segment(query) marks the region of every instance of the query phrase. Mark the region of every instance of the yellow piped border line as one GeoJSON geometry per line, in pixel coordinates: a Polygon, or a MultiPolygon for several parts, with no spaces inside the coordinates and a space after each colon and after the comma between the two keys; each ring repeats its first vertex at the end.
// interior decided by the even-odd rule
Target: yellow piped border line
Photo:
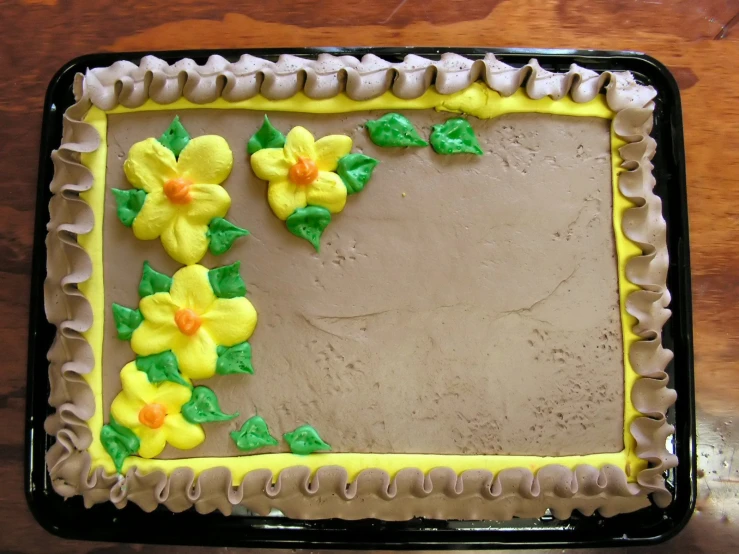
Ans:
{"type": "MultiPolygon", "coordinates": [[[[96,215],[92,232],[77,239],[90,256],[93,269],[91,278],[78,287],[89,300],[93,310],[93,326],[84,334],[94,351],[95,363],[92,372],[83,376],[94,393],[96,409],[88,424],[93,436],[88,450],[92,460],[91,469],[101,466],[109,473],[115,473],[115,466],[100,442],[100,432],[103,425],[102,408],[102,358],[104,307],[102,224],[104,211],[107,149],[107,115],[149,111],[174,111],[192,109],[222,109],[330,114],[375,110],[414,110],[433,109],[488,119],[511,113],[535,113],[613,119],[616,114],[608,107],[603,94],[586,103],[577,103],[568,97],[556,100],[547,97],[536,100],[529,98],[523,89],[505,98],[481,83],[475,83],[466,89],[450,95],[442,95],[432,88],[419,98],[408,100],[398,98],[389,92],[371,100],[356,101],[343,94],[327,99],[313,100],[301,92],[285,100],[269,100],[261,96],[238,102],[228,102],[222,98],[207,104],[195,104],[183,98],[163,106],[150,100],[138,108],[117,107],[105,112],[93,106],[83,119],[100,133],[101,145],[94,152],[82,155],[82,163],[93,173],[93,188],[81,195],[96,215]]],[[[363,470],[371,468],[384,470],[392,477],[404,468],[417,468],[426,473],[437,467],[448,467],[460,474],[466,470],[481,469],[496,473],[507,468],[525,468],[535,472],[547,465],[558,464],[572,469],[584,464],[600,468],[607,464],[619,467],[626,473],[629,482],[635,482],[637,474],[649,465],[635,454],[636,441],[629,431],[632,422],[641,415],[631,402],[631,390],[638,377],[630,362],[630,347],[640,338],[632,331],[637,320],[626,312],[626,297],[640,287],[627,280],[625,273],[627,260],[642,253],[639,247],[625,236],[621,224],[624,212],[635,205],[621,193],[618,184],[618,175],[624,171],[618,149],[626,143],[617,137],[611,125],[611,144],[613,207],[613,224],[617,255],[619,294],[624,356],[624,448],[621,452],[575,456],[548,457],[538,456],[340,453],[319,453],[303,456],[287,453],[224,457],[160,459],[127,458],[123,467],[124,473],[134,466],[144,473],[160,470],[168,474],[180,467],[190,467],[196,474],[213,467],[225,467],[231,471],[233,485],[238,486],[249,471],[268,468],[276,478],[283,469],[303,465],[314,471],[324,466],[342,466],[352,481],[363,470]]]]}
{"type": "Polygon", "coordinates": [[[107,166],[107,117],[103,111],[93,107],[82,120],[94,127],[101,137],[100,144],[93,152],[81,154],[81,163],[91,171],[93,178],[93,183],[90,190],[80,193],[80,197],[89,205],[93,212],[94,222],[92,231],[84,235],[78,235],[77,242],[89,255],[92,265],[92,271],[89,279],[78,284],[78,288],[90,304],[93,316],[93,322],[89,330],[83,334],[93,350],[94,362],[92,372],[82,375],[92,390],[95,404],[94,415],[87,422],[92,434],[92,441],[88,449],[91,459],[91,472],[94,467],[102,465],[108,472],[115,471],[115,465],[105,450],[100,439],[100,435],[103,424],[102,365],[102,354],[104,335],[104,309],[105,303],[103,253],[103,229],[105,194],[105,181],[107,166]]]}

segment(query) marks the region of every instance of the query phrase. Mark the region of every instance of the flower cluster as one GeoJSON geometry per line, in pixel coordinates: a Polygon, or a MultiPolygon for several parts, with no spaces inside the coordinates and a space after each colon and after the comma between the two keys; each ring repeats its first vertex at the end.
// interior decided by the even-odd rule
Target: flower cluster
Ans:
{"type": "Polygon", "coordinates": [[[206,387],[193,385],[193,381],[208,379],[217,374],[252,373],[250,338],[256,326],[257,315],[253,306],[245,296],[246,289],[237,264],[209,270],[201,265],[184,266],[171,277],[157,271],[145,262],[139,287],[140,299],[137,309],[113,304],[113,313],[119,339],[129,340],[137,358],[123,368],[120,374],[122,389],[111,405],[111,424],[104,428],[103,444],[120,467],[125,458],[135,453],[144,458],[158,456],[168,443],[178,449],[190,449],[200,444],[205,436],[200,424],[229,420],[239,414],[227,415],[222,412],[214,393],[206,387]]]}
{"type": "Polygon", "coordinates": [[[214,392],[206,386],[194,386],[193,381],[207,379],[217,374],[252,373],[250,338],[256,325],[258,315],[246,296],[246,286],[239,273],[239,263],[212,269],[197,264],[208,250],[217,255],[227,251],[236,239],[249,233],[224,219],[231,204],[230,196],[222,186],[233,166],[233,153],[224,138],[212,135],[192,138],[176,118],[160,139],[150,138],[133,144],[123,165],[130,189],[114,189],[118,218],[141,240],[159,239],[170,258],[185,265],[171,276],[158,272],[145,261],[139,288],[140,303],[134,308],[113,304],[112,308],[119,339],[130,341],[136,358],[120,371],[122,389],[111,404],[109,422],[102,428],[100,440],[120,473],[127,458],[135,454],[146,459],[158,456],[168,444],[179,449],[193,449],[205,440],[202,424],[229,420],[239,415],[223,413],[214,392]]]}
{"type": "MultiPolygon", "coordinates": [[[[122,167],[131,189],[113,189],[119,219],[140,240],[160,239],[166,254],[184,266],[169,277],[144,261],[137,307],[111,305],[119,340],[128,340],[137,358],[120,371],[122,389],[111,404],[109,422],[101,429],[100,440],[120,473],[128,457],[152,458],[161,454],[168,444],[181,450],[194,449],[206,439],[202,424],[232,420],[239,414],[223,414],[213,390],[194,382],[220,375],[253,373],[250,339],[257,322],[256,310],[246,296],[246,286],[240,274],[240,262],[210,269],[198,264],[209,249],[216,256],[229,250],[236,239],[249,233],[225,219],[232,200],[222,185],[233,167],[233,153],[224,138],[212,135],[191,138],[177,117],[159,139],[150,138],[133,144],[122,167]]],[[[268,200],[274,212],[294,234],[310,240],[316,247],[331,215],[343,210],[348,195],[363,190],[377,161],[361,154],[351,154],[352,139],[334,134],[316,141],[306,129],[296,126],[285,138],[265,120],[265,124],[248,143],[252,166],[258,176],[269,181],[268,200]]],[[[230,435],[239,450],[250,450],[279,444],[270,434],[266,422],[256,414],[230,435]]],[[[293,452],[300,455],[330,448],[310,425],[302,425],[283,436],[293,452]]]]}

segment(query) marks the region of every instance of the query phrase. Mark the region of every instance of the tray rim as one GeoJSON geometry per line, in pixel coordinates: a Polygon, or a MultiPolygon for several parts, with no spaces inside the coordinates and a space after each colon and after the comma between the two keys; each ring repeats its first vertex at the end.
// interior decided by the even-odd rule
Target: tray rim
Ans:
{"type": "MultiPolygon", "coordinates": [[[[491,52],[510,62],[524,62],[533,57],[541,60],[563,59],[588,66],[588,62],[619,61],[636,67],[630,71],[645,70],[664,80],[665,90],[672,96],[671,106],[665,107],[671,123],[672,150],[679,158],[673,166],[677,188],[668,197],[679,196],[679,229],[671,222],[670,229],[679,231],[680,239],[675,252],[670,247],[671,273],[678,271],[680,299],[673,298],[672,307],[680,306],[680,336],[686,347],[684,363],[686,372],[680,412],[685,422],[675,433],[675,438],[689,454],[681,456],[676,477],[690,484],[686,502],[681,502],[680,512],[663,531],[651,536],[631,536],[627,533],[609,540],[563,540],[558,531],[540,528],[533,532],[545,541],[525,542],[508,536],[524,533],[510,529],[490,530],[486,533],[505,533],[504,540],[468,541],[445,541],[441,539],[411,543],[389,539],[377,541],[377,529],[371,530],[372,541],[359,543],[355,539],[348,542],[311,538],[309,532],[304,539],[275,540],[267,536],[244,542],[212,541],[210,537],[200,544],[232,544],[294,547],[298,544],[306,546],[369,548],[397,546],[402,548],[453,547],[469,547],[586,546],[652,544],[666,540],[683,528],[694,510],[696,491],[695,433],[689,250],[683,140],[679,93],[676,82],[665,66],[650,56],[634,52],[562,49],[434,48],[363,48],[286,48],[206,50],[183,50],[162,52],[96,53],[79,56],[63,65],[53,77],[47,90],[41,139],[41,152],[37,194],[29,336],[25,482],[27,499],[32,512],[41,525],[54,534],[71,538],[187,544],[198,544],[191,541],[173,541],[171,536],[158,537],[115,536],[104,533],[82,534],[62,528],[48,511],[48,495],[35,486],[40,472],[47,474],[42,458],[38,461],[39,439],[35,439],[36,432],[43,435],[43,421],[38,421],[38,406],[48,408],[46,395],[35,394],[36,380],[46,381],[46,372],[41,376],[40,366],[47,366],[45,351],[38,352],[39,324],[51,327],[44,321],[42,292],[45,273],[45,225],[48,220],[46,205],[52,138],[60,138],[53,131],[53,118],[60,118],[65,105],[57,109],[54,101],[62,92],[58,88],[76,72],[89,66],[109,65],[117,60],[138,58],[151,54],[170,59],[188,57],[202,59],[215,54],[230,58],[246,53],[259,56],[274,57],[280,54],[315,56],[320,53],[360,56],[369,53],[382,57],[400,57],[410,54],[433,56],[448,51],[475,57],[491,52]],[[671,267],[675,258],[677,269],[671,267]]],[[[348,529],[364,522],[372,528],[399,527],[393,523],[370,520],[344,522],[342,526],[348,529]]],[[[406,529],[394,529],[391,534],[406,533],[415,529],[413,525],[400,525],[406,529]]],[[[298,522],[304,531],[321,526],[311,522],[298,522]]],[[[296,520],[274,520],[294,526],[296,520]]],[[[265,530],[281,526],[263,523],[265,530]]],[[[356,536],[358,529],[352,529],[348,538],[356,536]]],[[[121,515],[132,507],[117,512],[121,515]]],[[[479,537],[483,529],[474,532],[479,537]]]]}

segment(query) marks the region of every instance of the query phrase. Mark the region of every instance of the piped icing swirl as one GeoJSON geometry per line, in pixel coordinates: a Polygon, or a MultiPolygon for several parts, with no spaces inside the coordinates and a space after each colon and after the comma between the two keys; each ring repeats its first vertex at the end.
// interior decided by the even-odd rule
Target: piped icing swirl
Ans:
{"type": "Polygon", "coordinates": [[[367,517],[400,520],[421,516],[445,519],[509,519],[513,517],[538,517],[550,508],[557,518],[567,518],[574,509],[588,515],[597,510],[606,516],[646,507],[649,493],[659,506],[668,505],[672,496],[665,486],[663,473],[678,463],[665,446],[665,439],[674,432],[664,416],[676,398],[664,371],[673,354],[661,346],[661,329],[668,317],[666,230],[650,161],[657,145],[650,136],[655,89],[638,84],[629,72],[598,73],[572,65],[567,74],[544,71],[535,60],[517,69],[489,55],[474,61],[455,54],[443,54],[438,62],[410,54],[396,65],[369,54],[361,59],[323,54],[312,60],[284,54],[276,63],[244,54],[236,63],[214,55],[202,67],[187,58],[171,65],[153,56],[145,56],[138,66],[126,60],[76,76],[74,89],[77,102],[65,112],[63,144],[52,156],[55,169],[47,241],[48,262],[45,301],[48,319],[59,329],[49,354],[51,392],[49,402],[57,410],[46,422],[46,431],[57,438],[47,455],[47,464],[55,490],[66,497],[81,493],[87,506],[110,500],[120,508],[130,501],[150,512],[160,503],[177,512],[194,506],[201,513],[219,510],[228,515],[237,504],[263,515],[276,507],[289,516],[307,519],[333,517],[352,519],[367,517]],[[622,468],[580,465],[574,470],[553,464],[534,473],[524,468],[508,469],[495,474],[481,469],[457,474],[448,468],[436,468],[426,475],[416,468],[406,468],[393,477],[378,469],[365,469],[351,482],[342,467],[322,467],[311,477],[309,468],[297,465],[274,476],[267,470],[251,472],[235,487],[229,470],[215,467],[196,475],[189,469],[143,474],[133,467],[125,476],[107,475],[101,468],[93,468],[86,449],[93,439],[86,422],[95,411],[95,398],[82,376],[93,371],[93,351],[83,335],[92,325],[92,307],[75,286],[91,277],[91,261],[75,237],[90,232],[95,220],[91,209],[78,194],[92,188],[92,174],[80,162],[80,154],[94,151],[101,142],[97,131],[82,120],[92,105],[107,111],[119,105],[134,109],[150,99],[165,105],[183,97],[201,105],[221,98],[233,102],[258,95],[277,100],[302,92],[310,98],[328,98],[343,93],[355,100],[365,100],[390,92],[401,99],[417,98],[433,85],[442,95],[456,92],[479,80],[505,97],[523,86],[531,99],[571,97],[575,102],[587,102],[604,90],[607,104],[616,114],[612,128],[627,144],[620,149],[624,169],[619,178],[620,191],[636,205],[624,213],[623,232],[644,252],[627,262],[626,277],[642,289],[628,295],[626,310],[639,321],[633,330],[643,339],[631,347],[630,362],[641,378],[632,386],[632,403],[643,414],[630,425],[638,456],[650,463],[630,484],[622,468]]]}
{"type": "Polygon", "coordinates": [[[389,91],[402,100],[420,97],[432,84],[441,95],[457,92],[480,80],[493,90],[507,97],[523,86],[532,100],[547,97],[557,100],[569,95],[576,102],[589,102],[605,88],[607,103],[613,111],[646,107],[656,94],[654,88],[638,84],[629,72],[605,72],[600,74],[573,64],[567,73],[552,73],[542,68],[534,58],[522,67],[516,68],[497,60],[493,54],[488,54],[482,59],[472,60],[453,53],[446,53],[437,61],[410,54],[400,63],[391,63],[371,54],[359,59],[349,56],[319,55],[315,60],[283,54],[276,63],[246,54],[233,63],[218,55],[210,56],[205,65],[199,66],[191,59],[183,59],[171,65],[155,56],[144,56],[138,66],[128,61],[119,61],[108,67],[90,69],[77,82],[77,96],[87,97],[93,106],[109,111],[119,105],[129,108],[139,107],[150,99],[160,104],[169,104],[183,97],[197,104],[205,104],[221,98],[234,103],[260,94],[271,101],[289,98],[300,92],[313,99],[331,98],[343,92],[352,100],[369,100],[389,91]]]}

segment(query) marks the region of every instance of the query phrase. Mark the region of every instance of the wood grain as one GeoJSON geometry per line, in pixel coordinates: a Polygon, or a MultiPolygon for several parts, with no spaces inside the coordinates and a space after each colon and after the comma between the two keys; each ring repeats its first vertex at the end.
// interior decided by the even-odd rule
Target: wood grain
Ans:
{"type": "Polygon", "coordinates": [[[55,70],[72,57],[98,51],[346,45],[411,45],[565,47],[640,50],[658,58],[672,69],[682,89],[688,170],[695,329],[696,371],[700,424],[699,457],[703,472],[699,510],[685,531],[669,544],[643,552],[728,552],[739,548],[738,460],[733,457],[739,442],[739,309],[739,159],[739,80],[735,70],[739,47],[739,0],[480,0],[476,2],[449,0],[326,0],[320,8],[307,0],[217,3],[182,0],[160,7],[151,2],[99,0],[95,3],[58,0],[3,1],[0,31],[0,199],[0,343],[4,359],[0,390],[0,490],[0,550],[10,552],[116,551],[154,552],[154,548],[60,541],[40,529],[27,509],[22,488],[23,418],[31,245],[42,106],[45,89],[55,70]]]}

